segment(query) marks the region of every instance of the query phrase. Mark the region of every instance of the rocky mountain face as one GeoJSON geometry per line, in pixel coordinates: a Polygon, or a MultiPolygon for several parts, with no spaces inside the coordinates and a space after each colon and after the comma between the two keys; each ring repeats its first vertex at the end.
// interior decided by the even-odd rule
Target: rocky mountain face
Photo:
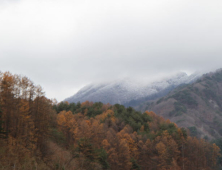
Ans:
{"type": "Polygon", "coordinates": [[[137,109],[142,111],[147,110],[151,110],[165,118],[167,118],[174,122],[179,126],[183,127],[187,127],[190,131],[191,135],[196,136],[203,138],[207,138],[211,139],[221,137],[222,135],[222,74],[222,70],[217,70],[216,72],[210,73],[204,75],[195,82],[191,84],[182,86],[177,88],[172,91],[167,95],[159,99],[151,101],[148,101],[135,107],[137,109]]]}
{"type": "Polygon", "coordinates": [[[158,81],[146,83],[141,83],[129,78],[121,80],[106,83],[92,84],[87,86],[83,88],[78,92],[74,95],[64,100],[70,103],[75,102],[83,102],[87,100],[89,101],[107,103],[114,104],[118,103],[127,106],[135,106],[142,102],[155,99],[163,96],[176,87],[182,84],[187,84],[192,82],[198,78],[200,74],[195,74],[188,76],[186,73],[180,72],[168,78],[163,79],[158,81]]]}

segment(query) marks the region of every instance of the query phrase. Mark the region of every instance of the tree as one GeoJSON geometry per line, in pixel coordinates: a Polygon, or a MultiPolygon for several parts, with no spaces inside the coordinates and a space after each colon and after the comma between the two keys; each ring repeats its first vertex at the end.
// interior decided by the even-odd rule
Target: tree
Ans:
{"type": "Polygon", "coordinates": [[[71,143],[75,142],[76,139],[75,139],[77,135],[76,133],[77,123],[75,119],[74,120],[74,116],[71,111],[63,111],[59,113],[57,117],[57,123],[59,127],[59,128],[64,134],[66,138],[67,143],[66,144],[67,149],[71,143]]]}
{"type": "Polygon", "coordinates": [[[132,165],[131,170],[140,170],[141,169],[137,162],[133,157],[131,160],[132,165]]]}
{"type": "Polygon", "coordinates": [[[97,159],[95,151],[93,148],[92,144],[90,143],[89,139],[85,138],[81,138],[78,142],[77,152],[78,150],[79,154],[82,153],[87,159],[91,161],[95,161],[97,159]]]}
{"type": "Polygon", "coordinates": [[[13,99],[14,97],[13,92],[14,82],[14,78],[9,72],[5,72],[2,76],[1,78],[0,87],[1,88],[0,91],[1,107],[2,111],[2,119],[5,121],[2,121],[2,127],[5,131],[7,138],[8,136],[9,131],[13,131],[13,126],[12,119],[11,119],[13,116],[13,105],[14,107],[13,99]]]}
{"type": "Polygon", "coordinates": [[[3,128],[2,127],[3,122],[1,118],[2,117],[1,113],[1,109],[0,112],[0,138],[5,138],[5,134],[7,133],[5,133],[3,128]]]}
{"type": "Polygon", "coordinates": [[[167,167],[167,163],[168,155],[166,145],[164,143],[160,141],[156,146],[156,149],[158,153],[159,160],[158,163],[159,161],[158,165],[158,169],[166,169],[167,167]]]}
{"type": "Polygon", "coordinates": [[[108,159],[108,155],[106,151],[102,148],[101,149],[97,149],[96,151],[97,155],[97,158],[99,162],[102,166],[103,169],[105,170],[109,169],[110,165],[109,167],[109,164],[107,160],[108,159]]]}
{"type": "Polygon", "coordinates": [[[211,157],[213,166],[214,168],[216,165],[217,159],[220,155],[221,156],[219,152],[220,152],[220,148],[214,143],[213,142],[212,151],[212,159],[211,157]]]}
{"type": "Polygon", "coordinates": [[[124,139],[120,139],[120,141],[118,147],[118,169],[122,170],[129,169],[132,167],[132,164],[130,156],[130,151],[126,140],[124,139]]]}
{"type": "Polygon", "coordinates": [[[2,118],[2,114],[1,105],[0,107],[0,138],[5,138],[5,133],[3,128],[2,127],[3,122],[2,118]]]}

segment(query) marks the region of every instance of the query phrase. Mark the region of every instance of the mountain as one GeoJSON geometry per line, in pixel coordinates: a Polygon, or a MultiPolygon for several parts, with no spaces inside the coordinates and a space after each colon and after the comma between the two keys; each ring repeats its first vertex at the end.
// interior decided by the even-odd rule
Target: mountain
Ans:
{"type": "Polygon", "coordinates": [[[128,170],[132,169],[137,170],[158,170],[169,169],[167,170],[182,169],[196,170],[198,169],[213,170],[221,168],[220,162],[217,160],[221,154],[218,146],[204,140],[199,140],[190,136],[184,128],[180,128],[174,123],[164,119],[153,112],[147,112],[142,113],[135,110],[131,107],[127,108],[119,104],[112,105],[99,102],[94,103],[87,101],[79,104],[65,102],[57,103],[45,97],[41,87],[36,85],[28,78],[6,72],[0,74],[0,170],[9,170],[16,169],[29,170],[33,169],[46,170],[112,170],[128,170]]]}
{"type": "Polygon", "coordinates": [[[141,110],[151,110],[164,117],[176,123],[181,127],[186,127],[190,129],[191,135],[200,137],[201,138],[210,138],[208,139],[218,138],[222,136],[222,81],[222,69],[204,75],[192,84],[186,85],[176,88],[167,95],[157,100],[148,101],[135,107],[136,109],[141,110]]]}
{"type": "Polygon", "coordinates": [[[161,80],[147,83],[142,83],[130,78],[127,78],[111,82],[92,84],[86,86],[79,91],[74,95],[64,100],[70,103],[75,102],[83,102],[87,100],[94,102],[98,102],[114,104],[118,103],[127,106],[134,106],[142,102],[149,100],[155,99],[163,96],[176,87],[182,84],[190,83],[197,79],[200,74],[193,74],[189,76],[185,72],[180,72],[170,77],[161,80]]]}

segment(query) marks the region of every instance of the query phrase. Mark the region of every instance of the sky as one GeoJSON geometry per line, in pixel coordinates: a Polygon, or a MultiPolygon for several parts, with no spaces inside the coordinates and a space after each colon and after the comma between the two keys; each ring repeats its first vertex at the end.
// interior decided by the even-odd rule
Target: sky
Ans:
{"type": "Polygon", "coordinates": [[[71,96],[84,86],[93,82],[112,80],[124,77],[138,77],[150,80],[165,75],[169,75],[179,71],[183,71],[190,73],[201,70],[209,71],[213,69],[222,68],[222,0],[186,0],[181,1],[175,0],[71,0],[0,0],[0,72],[9,71],[14,74],[18,74],[29,77],[36,84],[40,84],[43,88],[48,98],[55,98],[59,101],[71,96]]]}

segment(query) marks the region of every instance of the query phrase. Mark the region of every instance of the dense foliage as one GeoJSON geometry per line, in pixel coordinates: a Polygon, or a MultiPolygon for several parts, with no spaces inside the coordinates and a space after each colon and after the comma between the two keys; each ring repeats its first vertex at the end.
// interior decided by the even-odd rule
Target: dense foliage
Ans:
{"type": "Polygon", "coordinates": [[[183,170],[188,169],[192,170],[205,169],[211,170],[216,169],[216,164],[219,154],[219,149],[217,145],[208,143],[204,140],[199,140],[188,135],[185,129],[176,127],[177,125],[156,115],[154,112],[147,112],[142,113],[135,111],[132,107],[126,108],[120,104],[113,105],[98,103],[87,102],[79,103],[72,103],[62,102],[58,104],[47,99],[39,86],[35,86],[28,78],[10,74],[7,72],[0,75],[0,169],[21,169],[28,170],[33,169],[72,170],[76,169],[87,170],[128,170],[132,169],[143,170],[183,170]]]}
{"type": "MultiPolygon", "coordinates": [[[[104,161],[108,163],[110,169],[170,169],[199,169],[204,168],[215,169],[219,149],[216,145],[212,145],[202,139],[200,140],[187,136],[185,129],[179,128],[173,123],[158,116],[152,112],[145,112],[142,114],[129,107],[128,109],[119,104],[111,106],[108,104],[95,109],[96,113],[99,111],[103,113],[92,117],[88,114],[88,110],[90,110],[100,103],[87,102],[82,103],[80,108],[85,108],[78,113],[76,111],[72,112],[67,110],[59,113],[57,121],[61,131],[65,134],[64,144],[69,148],[73,148],[74,155],[76,155],[76,147],[77,149],[80,141],[87,141],[91,149],[87,149],[87,151],[91,150],[91,152],[82,151],[82,153],[85,159],[83,166],[87,169],[90,164],[94,164],[99,162],[96,158],[98,157],[95,150],[103,148],[107,154],[107,159],[104,161]],[[86,159],[93,157],[96,159],[86,159]]],[[[55,109],[60,107],[65,103],[61,103],[54,107],[55,109]]]]}
{"type": "Polygon", "coordinates": [[[45,157],[46,144],[45,139],[48,135],[48,130],[50,117],[50,113],[53,113],[51,101],[44,97],[44,94],[40,86],[35,86],[27,77],[23,77],[5,72],[7,73],[0,73],[0,145],[0,169],[12,169],[12,167],[15,169],[29,169],[34,166],[35,166],[36,162],[35,156],[41,157],[45,157]]]}

